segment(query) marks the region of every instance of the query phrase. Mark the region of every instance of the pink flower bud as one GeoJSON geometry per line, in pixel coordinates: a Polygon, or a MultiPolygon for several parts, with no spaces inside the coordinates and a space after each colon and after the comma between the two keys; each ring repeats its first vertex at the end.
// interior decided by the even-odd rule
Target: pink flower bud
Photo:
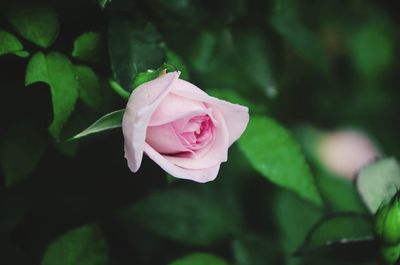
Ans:
{"type": "Polygon", "coordinates": [[[379,156],[379,150],[366,135],[359,131],[351,129],[346,129],[331,133],[328,133],[322,137],[318,147],[318,154],[323,165],[329,170],[336,175],[348,178],[354,178],[355,174],[364,166],[375,159],[379,156]]]}
{"type": "Polygon", "coordinates": [[[125,156],[131,171],[136,172],[141,164],[143,153],[145,153],[162,168],[174,177],[201,182],[211,181],[217,176],[221,162],[227,161],[227,154],[229,146],[238,139],[245,129],[249,119],[248,108],[209,96],[203,91],[189,82],[179,79],[179,72],[173,72],[161,76],[149,82],[142,84],[132,92],[123,119],[123,130],[125,142],[125,156]]]}

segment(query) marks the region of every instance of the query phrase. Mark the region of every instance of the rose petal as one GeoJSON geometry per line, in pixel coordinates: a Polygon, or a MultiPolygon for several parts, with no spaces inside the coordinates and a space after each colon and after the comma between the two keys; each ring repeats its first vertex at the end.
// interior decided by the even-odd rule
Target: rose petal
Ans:
{"type": "Polygon", "coordinates": [[[179,78],[179,72],[172,72],[157,78],[140,86],[133,91],[128,102],[123,119],[122,125],[125,142],[124,149],[125,147],[125,156],[128,162],[129,167],[134,173],[138,170],[142,161],[144,145],[146,136],[146,131],[152,115],[157,107],[172,88],[172,84],[179,78]]]}
{"type": "Polygon", "coordinates": [[[249,121],[249,117],[248,108],[237,104],[233,104],[229,102],[210,96],[203,91],[199,88],[192,84],[184,80],[178,79],[174,84],[171,90],[171,93],[185,97],[191,99],[204,102],[210,104],[212,108],[216,108],[220,110],[224,118],[229,134],[229,146],[240,137],[240,136],[244,131],[249,121]]]}
{"type": "Polygon", "coordinates": [[[153,126],[165,124],[181,118],[184,114],[189,112],[200,113],[206,109],[205,105],[201,102],[177,95],[173,94],[168,94],[160,104],[154,112],[152,116],[150,121],[149,126],[153,126]]]}
{"type": "Polygon", "coordinates": [[[209,168],[205,168],[197,170],[193,169],[187,169],[179,167],[173,164],[169,161],[162,155],[153,149],[149,144],[145,143],[144,150],[148,156],[160,166],[164,170],[174,177],[182,179],[187,179],[202,183],[214,180],[218,173],[220,165],[219,164],[209,168]]]}
{"type": "Polygon", "coordinates": [[[168,123],[163,125],[157,126],[149,126],[147,129],[146,142],[152,146],[156,150],[161,153],[171,154],[183,152],[190,152],[190,150],[183,145],[174,128],[172,124],[168,123]]]}
{"type": "Polygon", "coordinates": [[[213,112],[213,116],[218,122],[218,126],[214,128],[214,133],[212,142],[206,147],[202,149],[197,151],[194,155],[190,157],[186,157],[170,156],[165,155],[165,158],[174,164],[180,167],[194,169],[199,169],[212,167],[223,162],[227,161],[227,157],[229,144],[229,133],[225,123],[224,118],[218,110],[213,112]]]}

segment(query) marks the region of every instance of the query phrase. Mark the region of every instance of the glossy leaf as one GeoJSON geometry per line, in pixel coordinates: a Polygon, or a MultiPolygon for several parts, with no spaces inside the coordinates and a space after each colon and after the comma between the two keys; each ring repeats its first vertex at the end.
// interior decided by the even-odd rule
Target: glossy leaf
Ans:
{"type": "Polygon", "coordinates": [[[318,247],[331,245],[336,243],[340,243],[344,244],[348,243],[373,240],[374,236],[373,227],[372,223],[365,215],[351,214],[339,214],[331,216],[324,217],[314,225],[307,236],[303,245],[299,251],[304,253],[312,250],[318,247]]]}
{"type": "Polygon", "coordinates": [[[148,82],[155,79],[161,75],[167,73],[167,72],[180,71],[174,65],[166,63],[165,62],[162,66],[155,70],[150,69],[144,72],[141,72],[137,74],[133,81],[133,90],[144,83],[148,82]]]}
{"type": "Polygon", "coordinates": [[[105,131],[112,129],[121,127],[122,125],[122,120],[124,113],[125,110],[119,110],[112,112],[105,115],[99,119],[86,129],[80,133],[71,138],[72,139],[76,139],[85,137],[89,135],[105,131]]]}
{"type": "Polygon", "coordinates": [[[74,42],[74,47],[72,52],[72,56],[77,59],[88,62],[96,62],[100,61],[102,54],[101,44],[102,38],[101,34],[97,32],[86,32],[77,37],[74,42]]]}
{"type": "Polygon", "coordinates": [[[58,238],[50,244],[45,253],[42,260],[41,265],[105,265],[109,264],[108,259],[108,247],[99,227],[95,225],[86,225],[69,231],[58,238]]]}
{"type": "Polygon", "coordinates": [[[52,7],[36,5],[26,4],[24,5],[16,5],[5,9],[4,12],[6,16],[10,22],[19,33],[22,36],[26,39],[39,46],[43,48],[48,48],[56,39],[58,34],[59,28],[58,20],[57,15],[55,11],[52,7]]]}
{"type": "Polygon", "coordinates": [[[30,85],[37,82],[43,82],[49,85],[51,91],[53,107],[53,120],[49,128],[50,132],[55,139],[59,141],[60,132],[63,126],[69,117],[74,108],[78,95],[78,83],[75,77],[75,69],[72,63],[62,54],[55,52],[50,53],[46,55],[41,52],[38,52],[33,56],[28,64],[25,77],[25,82],[26,86],[30,85]]]}
{"type": "Polygon", "coordinates": [[[94,71],[90,67],[82,65],[75,65],[75,74],[78,82],[79,96],[86,104],[96,110],[99,109],[102,101],[102,97],[100,87],[100,81],[98,77],[94,71]]]}
{"type": "Polygon", "coordinates": [[[270,181],[280,186],[287,188],[301,196],[303,198],[317,205],[321,205],[322,201],[316,187],[314,179],[297,143],[294,140],[289,132],[272,119],[261,116],[253,116],[250,120],[249,124],[245,132],[239,140],[239,147],[245,154],[254,168],[270,181]]]}
{"type": "Polygon", "coordinates": [[[285,264],[292,265],[296,265],[301,264],[299,256],[294,256],[293,254],[299,247],[303,243],[306,236],[311,227],[321,218],[323,211],[317,208],[313,205],[303,200],[301,200],[294,194],[286,190],[280,190],[276,195],[273,204],[277,227],[280,234],[279,242],[285,256],[285,264]]]}
{"type": "Polygon", "coordinates": [[[1,55],[10,54],[14,54],[21,57],[26,57],[30,54],[27,52],[23,51],[23,46],[21,42],[12,34],[6,31],[2,30],[0,30],[0,57],[1,55]]]}
{"type": "Polygon", "coordinates": [[[30,174],[39,162],[43,155],[47,144],[45,130],[44,132],[39,128],[37,126],[33,120],[27,120],[16,125],[8,129],[2,140],[0,151],[0,158],[1,166],[5,179],[5,185],[8,187],[12,186],[17,183],[30,174]]]}
{"type": "Polygon", "coordinates": [[[400,186],[400,167],[398,161],[394,158],[385,158],[378,161],[367,166],[360,171],[357,177],[357,187],[360,194],[363,200],[370,212],[374,214],[382,203],[391,199],[396,192],[400,186]]]}
{"type": "Polygon", "coordinates": [[[135,77],[138,73],[147,71],[149,69],[156,69],[161,66],[165,58],[165,51],[160,35],[152,23],[134,20],[134,18],[127,18],[112,16],[109,26],[108,44],[112,70],[113,72],[113,79],[123,87],[127,91],[132,91],[132,83],[135,77]]]}
{"type": "Polygon", "coordinates": [[[196,253],[183,257],[168,264],[171,265],[229,265],[223,259],[217,256],[205,253],[196,253]]]}

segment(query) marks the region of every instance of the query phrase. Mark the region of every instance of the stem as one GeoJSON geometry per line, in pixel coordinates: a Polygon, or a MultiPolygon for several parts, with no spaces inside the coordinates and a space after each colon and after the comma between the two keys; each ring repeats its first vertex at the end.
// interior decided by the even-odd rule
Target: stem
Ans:
{"type": "Polygon", "coordinates": [[[115,81],[111,79],[110,78],[109,83],[110,85],[113,90],[120,96],[124,99],[127,100],[129,99],[130,93],[128,92],[123,88],[115,81]]]}

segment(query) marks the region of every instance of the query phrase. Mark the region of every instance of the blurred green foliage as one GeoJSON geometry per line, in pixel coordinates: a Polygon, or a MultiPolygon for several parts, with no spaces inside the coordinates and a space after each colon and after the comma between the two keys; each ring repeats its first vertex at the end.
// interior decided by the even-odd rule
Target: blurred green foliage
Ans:
{"type": "MultiPolygon", "coordinates": [[[[398,162],[393,158],[384,159],[362,170],[356,183],[337,176],[323,167],[316,151],[320,138],[319,129],[327,131],[343,127],[356,127],[368,133],[378,145],[383,156],[400,157],[399,120],[399,23],[394,3],[387,1],[357,0],[344,1],[246,0],[170,0],[98,0],[44,1],[1,1],[0,6],[0,120],[3,128],[0,132],[0,264],[113,264],[117,265],[134,264],[208,264],[257,265],[266,264],[311,265],[350,264],[371,265],[380,263],[379,240],[375,240],[372,227],[373,215],[381,202],[390,198],[398,181],[398,162]],[[126,100],[121,95],[128,96],[132,89],[159,74],[160,67],[181,71],[181,78],[190,81],[214,96],[249,107],[251,118],[249,126],[240,141],[229,149],[229,161],[223,164],[217,179],[211,183],[201,184],[181,180],[169,181],[165,173],[149,159],[144,159],[141,170],[134,174],[129,171],[124,158],[122,133],[119,129],[126,100]],[[69,141],[74,135],[81,140],[69,141]]],[[[396,248],[383,255],[391,255],[396,248]]]]}

